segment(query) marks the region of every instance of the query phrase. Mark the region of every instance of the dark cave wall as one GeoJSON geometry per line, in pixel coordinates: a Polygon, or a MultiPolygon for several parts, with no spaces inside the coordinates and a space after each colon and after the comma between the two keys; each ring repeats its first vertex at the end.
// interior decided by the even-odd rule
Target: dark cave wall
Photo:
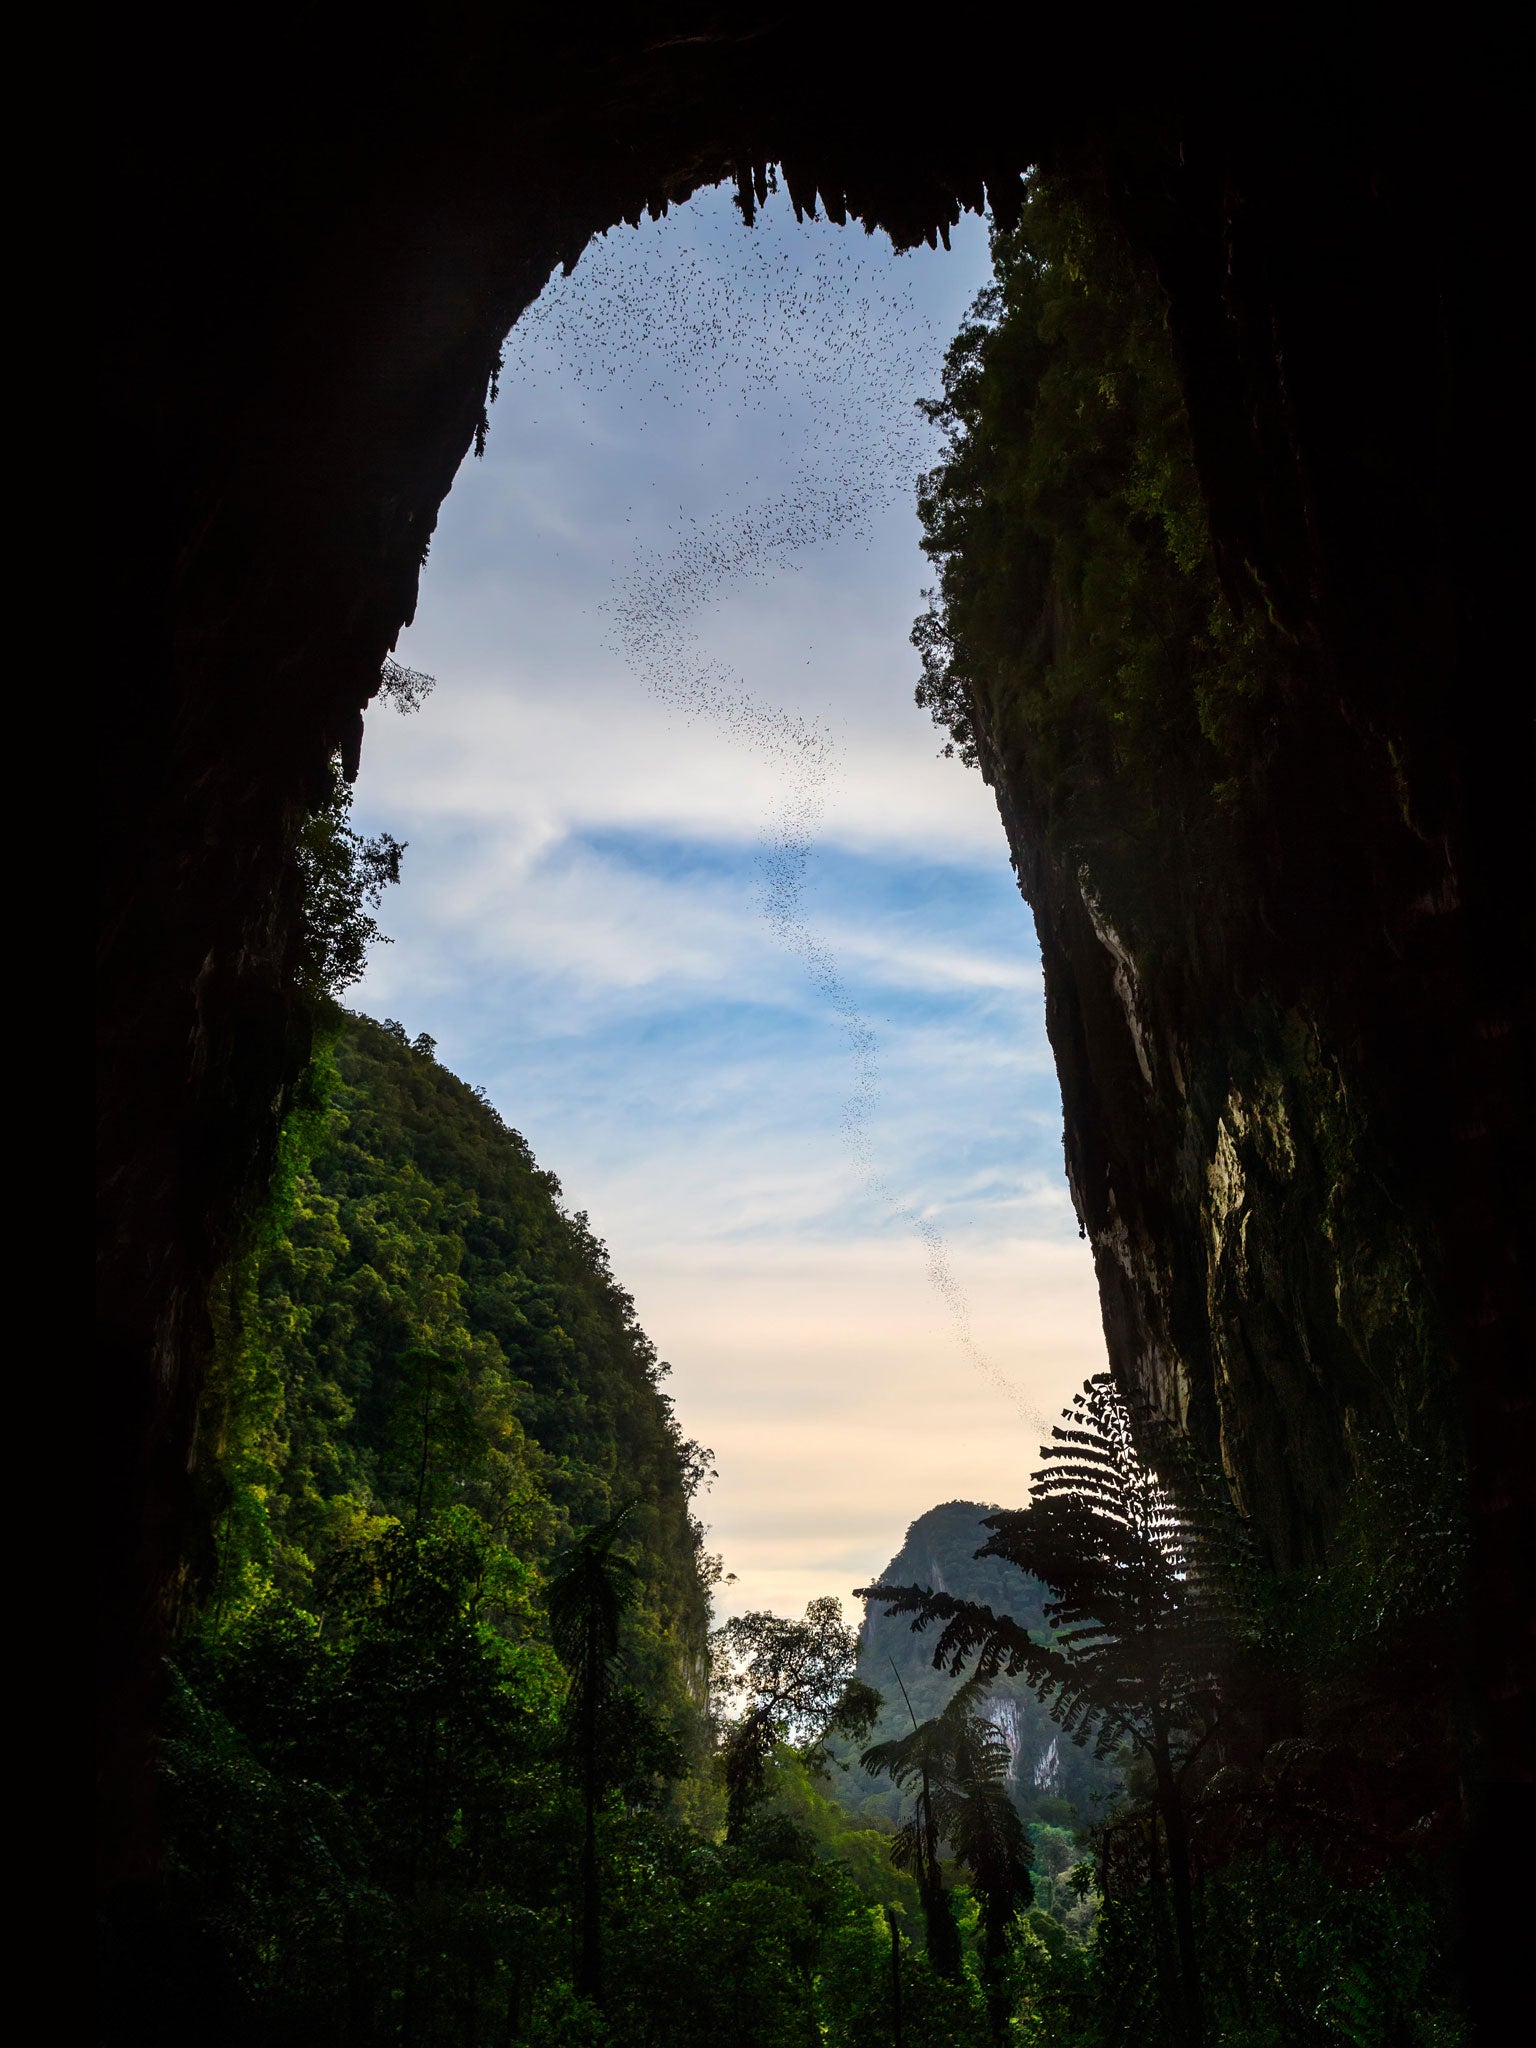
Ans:
{"type": "Polygon", "coordinates": [[[1276,695],[1243,769],[1173,845],[1152,829],[1134,752],[1092,794],[1089,812],[1121,811],[1117,833],[1070,816],[1040,778],[1017,704],[978,703],[982,757],[1044,945],[1052,1036],[1064,1089],[1068,1173],[1096,1255],[1115,1370],[1223,1460],[1281,1564],[1319,1562],[1369,1463],[1368,1439],[1463,1455],[1463,1427],[1507,1429],[1519,1409],[1520,1011],[1530,980],[1516,930],[1527,869],[1520,714],[1473,684],[1496,645],[1479,591],[1494,557],[1475,560],[1470,466],[1485,394],[1487,252],[1463,232],[1464,193],[1416,148],[1411,98],[1367,111],[1323,93],[1333,130],[1250,108],[1243,133],[1192,111],[1173,147],[1108,145],[1066,162],[1161,280],[1222,581],[1238,607],[1267,616],[1276,695]]]}
{"type": "Polygon", "coordinates": [[[1219,860],[1137,836],[1142,793],[1127,787],[1124,830],[1070,859],[1018,724],[981,717],[982,754],[1043,943],[1048,1023],[1063,1085],[1067,1166],[1097,1268],[1115,1374],[1221,1460],[1279,1566],[1314,1571],[1372,1494],[1405,1479],[1410,1515],[1464,1466],[1472,1547],[1457,1660],[1458,1780],[1440,1796],[1467,1815],[1479,1855],[1531,1785],[1531,1328],[1529,1287],[1529,711],[1490,682],[1511,660],[1509,559],[1486,455],[1501,437],[1496,361],[1512,320],[1495,202],[1502,174],[1495,122],[1447,156],[1416,144],[1413,95],[1361,103],[1328,89],[1315,124],[1255,116],[1241,134],[1193,113],[1174,151],[1129,161],[1117,142],[1077,166],[1161,279],[1221,575],[1232,596],[1267,612],[1281,680],[1267,736],[1225,798],[1219,860]]]}
{"type": "Polygon", "coordinates": [[[1251,912],[1229,885],[1184,903],[1188,949],[1168,930],[1147,943],[1117,923],[1103,869],[1054,863],[1029,809],[1027,772],[996,741],[990,769],[1025,892],[1035,909],[1045,967],[1048,1024],[1064,1092],[1067,1167],[1079,1215],[1093,1244],[1111,1361],[1119,1379],[1222,1464],[1276,1564],[1290,1570],[1324,1563],[1360,1484],[1386,1479],[1394,1458],[1429,1450],[1454,1467],[1464,1454],[1455,1383],[1454,1312],[1432,1204],[1412,1201],[1412,1183],[1373,1113],[1368,1068],[1401,1053],[1398,1044],[1342,1039],[1336,1012],[1278,975],[1236,980],[1221,925],[1251,912]]]}
{"type": "MultiPolygon", "coordinates": [[[[1017,862],[1040,921],[1074,1185],[1096,1248],[1116,1365],[1221,1444],[1281,1555],[1312,1555],[1350,1482],[1352,1429],[1410,1397],[1416,1345],[1465,1392],[1491,1596],[1509,1606],[1522,1379],[1510,1343],[1519,1072],[1515,1062],[1521,729],[1475,685],[1496,666],[1485,593],[1497,538],[1466,504],[1465,449],[1489,430],[1489,263],[1460,217],[1481,165],[1433,183],[1414,170],[1437,80],[1377,80],[1365,120],[1360,72],[1298,49],[1252,73],[1240,48],[1204,59],[1169,38],[1139,47],[1038,20],[951,33],[935,56],[859,15],[619,8],[567,28],[551,11],[462,7],[383,39],[348,19],[271,24],[230,62],[166,17],[115,52],[125,119],[104,194],[114,343],[104,367],[109,678],[101,700],[101,1561],[109,1876],[153,1868],[147,1761],[163,1635],[199,1542],[192,1422],[210,1351],[209,1291],[260,1192],[311,1023],[294,993],[294,835],[337,748],[354,758],[382,659],[409,618],[437,510],[473,439],[501,336],[555,267],[606,226],[776,160],[794,197],[911,242],[943,232],[963,205],[1006,204],[1026,164],[1046,161],[1100,182],[1165,282],[1214,529],[1228,577],[1260,590],[1297,652],[1288,739],[1253,800],[1251,839],[1219,902],[1173,905],[1168,942],[1123,961],[1076,878],[1052,871],[1032,822],[1027,767],[998,735],[992,764],[1017,862]],[[1414,287],[1427,221],[1456,278],[1428,318],[1414,287]]],[[[1507,1662],[1484,1674],[1489,1697],[1517,1698],[1507,1662]]]]}

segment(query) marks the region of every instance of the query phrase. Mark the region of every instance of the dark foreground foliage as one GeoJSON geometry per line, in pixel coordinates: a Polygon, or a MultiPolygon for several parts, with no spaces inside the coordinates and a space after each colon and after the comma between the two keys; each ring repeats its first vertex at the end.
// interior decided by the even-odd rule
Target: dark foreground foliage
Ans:
{"type": "MultiPolygon", "coordinates": [[[[981,1555],[1002,1559],[1050,1592],[1041,1629],[1023,1626],[1005,1611],[928,1586],[872,1586],[866,1596],[922,1633],[937,1628],[933,1665],[965,1680],[946,1714],[952,1718],[1000,1674],[1024,1678],[1076,1743],[1120,1755],[1126,1779],[1118,1806],[1084,1833],[1090,1857],[1072,1876],[1101,1899],[1090,1945],[1073,1950],[1057,1937],[1024,2002],[1044,2041],[1110,2043],[1450,2042],[1464,2038],[1458,2015],[1454,1920],[1446,1910],[1447,1867],[1434,1863],[1433,1781],[1422,1787],[1417,1815],[1395,1817],[1384,1801],[1369,1728],[1326,1746],[1315,1737],[1332,1704],[1341,1659],[1369,1665],[1380,1648],[1366,1613],[1327,1640],[1327,1581],[1336,1626],[1358,1576],[1358,1544],[1320,1584],[1290,1588],[1267,1576],[1218,1476],[1198,1472],[1179,1445],[1166,1445],[1173,1487],[1145,1461],[1125,1397],[1103,1376],[1085,1386],[1046,1447],[1027,1510],[990,1515],[981,1555]]],[[[939,1795],[946,1760],[942,1717],[864,1761],[924,1778],[914,1833],[939,1795]],[[935,1755],[931,1791],[924,1741],[935,1755]]],[[[1422,1589],[1401,1587],[1394,1634],[1422,1589]]]]}
{"type": "Polygon", "coordinates": [[[354,1023],[294,1137],[280,1213],[231,1290],[223,1404],[221,1544],[181,1636],[164,1752],[170,1871],[153,1911],[107,1930],[108,2040],[379,2044],[879,2044],[1346,2044],[1457,2042],[1445,1919],[1414,1815],[1384,1802],[1374,1759],[1318,1735],[1359,1693],[1363,1602],[1385,1657],[1453,1576],[1430,1500],[1367,1507],[1339,1570],[1296,1594],[1269,1584],[1220,1488],[1185,1470],[1177,1495],[1144,1464],[1122,1402],[1100,1382],[1073,1409],[1028,1510],[987,1516],[977,1599],[921,1588],[885,1589],[886,1605],[939,1630],[936,1690],[910,1691],[895,1660],[883,1720],[864,1646],[825,1599],[798,1621],[752,1613],[706,1636],[709,1563],[688,1502],[710,1459],[677,1431],[651,1354],[596,1242],[487,1106],[395,1030],[354,1023]],[[1048,1707],[1046,1751],[1075,1737],[1105,1755],[1094,1813],[1018,1779],[1019,1689],[1048,1707]]]}

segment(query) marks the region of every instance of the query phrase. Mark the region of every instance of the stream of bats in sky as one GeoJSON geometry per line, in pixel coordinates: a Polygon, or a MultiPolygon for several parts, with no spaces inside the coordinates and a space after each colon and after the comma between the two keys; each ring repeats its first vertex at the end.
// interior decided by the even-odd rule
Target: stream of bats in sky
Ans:
{"type": "Polygon", "coordinates": [[[570,275],[557,274],[508,338],[503,376],[528,412],[580,390],[619,392],[654,432],[673,422],[717,430],[751,417],[756,445],[781,420],[773,472],[745,475],[729,500],[703,513],[657,502],[657,487],[627,515],[638,545],[629,564],[618,564],[605,611],[609,643],[640,683],[677,717],[706,723],[772,766],[780,791],[762,826],[757,880],[761,911],[777,943],[795,957],[844,1033],[851,1076],[840,1118],[844,1146],[871,1193],[913,1233],[959,1352],[1038,1429],[1049,1423],[975,1339],[968,1299],[955,1274],[945,1237],[918,1200],[903,1197],[877,1165],[870,1128],[881,1094],[881,1040],[851,993],[834,952],[813,930],[803,899],[821,824],[839,774],[842,747],[833,718],[805,715],[776,702],[772,678],[757,679],[710,647],[710,613],[744,584],[788,583],[811,553],[837,539],[867,537],[874,514],[897,499],[912,504],[920,472],[938,453],[937,435],[916,404],[928,394],[940,342],[906,288],[899,259],[852,228],[807,236],[781,198],[751,229],[730,218],[700,247],[669,247],[615,230],[592,244],[570,275]]]}

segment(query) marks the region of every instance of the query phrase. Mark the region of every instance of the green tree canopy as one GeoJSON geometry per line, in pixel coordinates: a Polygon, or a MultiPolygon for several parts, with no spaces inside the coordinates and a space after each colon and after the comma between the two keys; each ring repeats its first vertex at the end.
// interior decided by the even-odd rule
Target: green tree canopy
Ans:
{"type": "Polygon", "coordinates": [[[750,1810],[762,1796],[767,1761],[778,1742],[794,1742],[807,1757],[817,1755],[830,1737],[840,1734],[856,1739],[870,1728],[881,1706],[881,1696],[857,1677],[858,1633],[843,1622],[840,1602],[830,1595],[811,1600],[802,1619],[792,1620],[758,1610],[729,1621],[711,1637],[715,1698],[727,1725],[724,1751],[730,1837],[737,1840],[750,1810]]]}

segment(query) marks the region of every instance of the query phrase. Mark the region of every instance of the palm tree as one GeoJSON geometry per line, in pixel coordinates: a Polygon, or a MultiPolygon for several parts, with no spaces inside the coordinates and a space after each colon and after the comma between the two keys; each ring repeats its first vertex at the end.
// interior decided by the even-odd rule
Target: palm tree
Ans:
{"type": "Polygon", "coordinates": [[[601,1981],[599,1876],[596,1843],[596,1815],[603,1788],[602,1732],[605,1713],[620,1685],[619,1638],[623,1614],[636,1600],[641,1579],[637,1565],[613,1547],[635,1508],[631,1502],[608,1520],[580,1537],[551,1581],[547,1596],[553,1645],[570,1678],[562,1717],[566,1754],[576,1765],[583,1799],[584,1827],[581,1866],[581,1913],[576,1989],[585,1997],[599,1998],[601,1981]]]}
{"type": "Polygon", "coordinates": [[[982,1688],[974,1682],[960,1687],[940,1715],[919,1724],[907,1698],[912,1733],[875,1745],[865,1752],[861,1763],[873,1775],[887,1775],[913,1798],[913,1809],[896,1836],[892,1860],[914,1873],[924,1913],[930,1956],[939,1973],[955,1978],[960,1968],[959,1938],[942,1872],[941,1850],[946,1841],[969,1874],[982,1909],[984,1953],[990,1984],[995,1986],[1008,1922],[1032,1894],[1029,1842],[1006,1788],[1010,1752],[997,1727],[977,1710],[982,1688]]]}
{"type": "Polygon", "coordinates": [[[963,1687],[944,1711],[956,1723],[953,1738],[953,1775],[941,1808],[942,1826],[957,1863],[967,1872],[980,1908],[983,1976],[992,2033],[1000,2045],[1006,2037],[1007,2013],[1003,1970],[1009,1924],[1033,1898],[1032,1845],[1007,1788],[1012,1759],[1008,1744],[995,1723],[964,1700],[971,1687],[963,1687]]]}
{"type": "Polygon", "coordinates": [[[923,1913],[930,1960],[939,1974],[954,1980],[960,1973],[960,1945],[950,1900],[943,1881],[936,1788],[942,1782],[947,1762],[947,1734],[940,1717],[918,1724],[914,1713],[912,1734],[877,1744],[865,1751],[860,1762],[872,1776],[886,1775],[913,1798],[912,1808],[897,1832],[891,1851],[893,1863],[911,1871],[916,1881],[923,1913]]]}

